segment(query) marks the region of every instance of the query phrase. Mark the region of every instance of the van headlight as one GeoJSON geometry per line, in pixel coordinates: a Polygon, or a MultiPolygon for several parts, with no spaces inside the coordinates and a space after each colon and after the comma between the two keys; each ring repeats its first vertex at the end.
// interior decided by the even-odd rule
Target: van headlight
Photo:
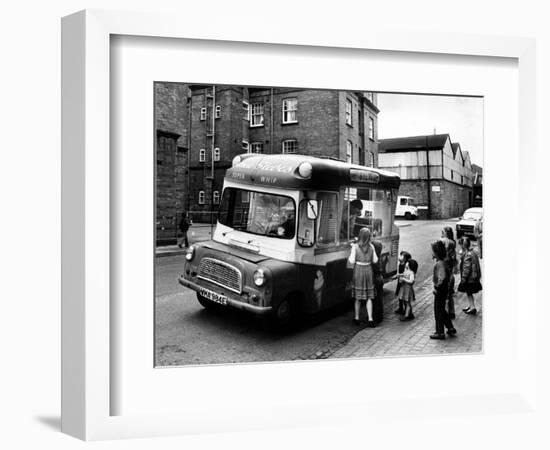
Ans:
{"type": "Polygon", "coordinates": [[[195,248],[194,246],[189,246],[185,255],[185,257],[187,261],[191,261],[194,257],[195,252],[195,248]]]}
{"type": "Polygon", "coordinates": [[[262,269],[258,269],[254,272],[253,276],[254,284],[259,287],[264,285],[266,281],[266,277],[264,272],[262,269]]]}

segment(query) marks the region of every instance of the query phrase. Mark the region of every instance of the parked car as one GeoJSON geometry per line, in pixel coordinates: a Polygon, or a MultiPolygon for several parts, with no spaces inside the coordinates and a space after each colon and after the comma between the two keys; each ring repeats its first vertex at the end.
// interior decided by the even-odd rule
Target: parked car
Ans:
{"type": "Polygon", "coordinates": [[[398,196],[397,201],[395,216],[402,216],[408,220],[415,220],[418,215],[418,210],[414,203],[414,198],[406,196],[398,196]]]}
{"type": "Polygon", "coordinates": [[[456,225],[456,233],[457,239],[463,236],[466,236],[470,238],[475,240],[481,232],[483,223],[483,209],[479,207],[473,207],[475,208],[470,208],[465,211],[459,221],[456,225]]]}

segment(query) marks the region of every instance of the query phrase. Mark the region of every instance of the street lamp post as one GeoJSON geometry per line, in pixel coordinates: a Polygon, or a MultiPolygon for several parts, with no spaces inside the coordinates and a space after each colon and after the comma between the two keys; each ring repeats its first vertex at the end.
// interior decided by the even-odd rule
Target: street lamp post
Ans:
{"type": "Polygon", "coordinates": [[[427,216],[428,214],[428,219],[431,219],[431,188],[430,169],[429,154],[428,137],[426,134],[425,138],[426,154],[426,159],[427,181],[427,189],[428,207],[427,216]]]}

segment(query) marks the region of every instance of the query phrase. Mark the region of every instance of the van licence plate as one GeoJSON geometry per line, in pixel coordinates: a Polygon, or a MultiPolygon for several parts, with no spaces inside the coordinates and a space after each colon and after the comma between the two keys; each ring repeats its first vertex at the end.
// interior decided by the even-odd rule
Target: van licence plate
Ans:
{"type": "Polygon", "coordinates": [[[227,305],[227,297],[223,295],[218,294],[212,291],[205,289],[200,289],[199,294],[211,301],[224,305],[227,305]]]}

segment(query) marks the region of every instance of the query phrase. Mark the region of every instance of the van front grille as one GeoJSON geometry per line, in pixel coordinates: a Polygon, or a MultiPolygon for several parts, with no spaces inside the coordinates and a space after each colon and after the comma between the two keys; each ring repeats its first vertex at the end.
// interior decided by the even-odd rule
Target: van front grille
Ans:
{"type": "Polygon", "coordinates": [[[242,290],[242,274],[237,268],[227,263],[211,258],[203,258],[200,262],[198,272],[198,278],[208,281],[240,294],[242,290]]]}

